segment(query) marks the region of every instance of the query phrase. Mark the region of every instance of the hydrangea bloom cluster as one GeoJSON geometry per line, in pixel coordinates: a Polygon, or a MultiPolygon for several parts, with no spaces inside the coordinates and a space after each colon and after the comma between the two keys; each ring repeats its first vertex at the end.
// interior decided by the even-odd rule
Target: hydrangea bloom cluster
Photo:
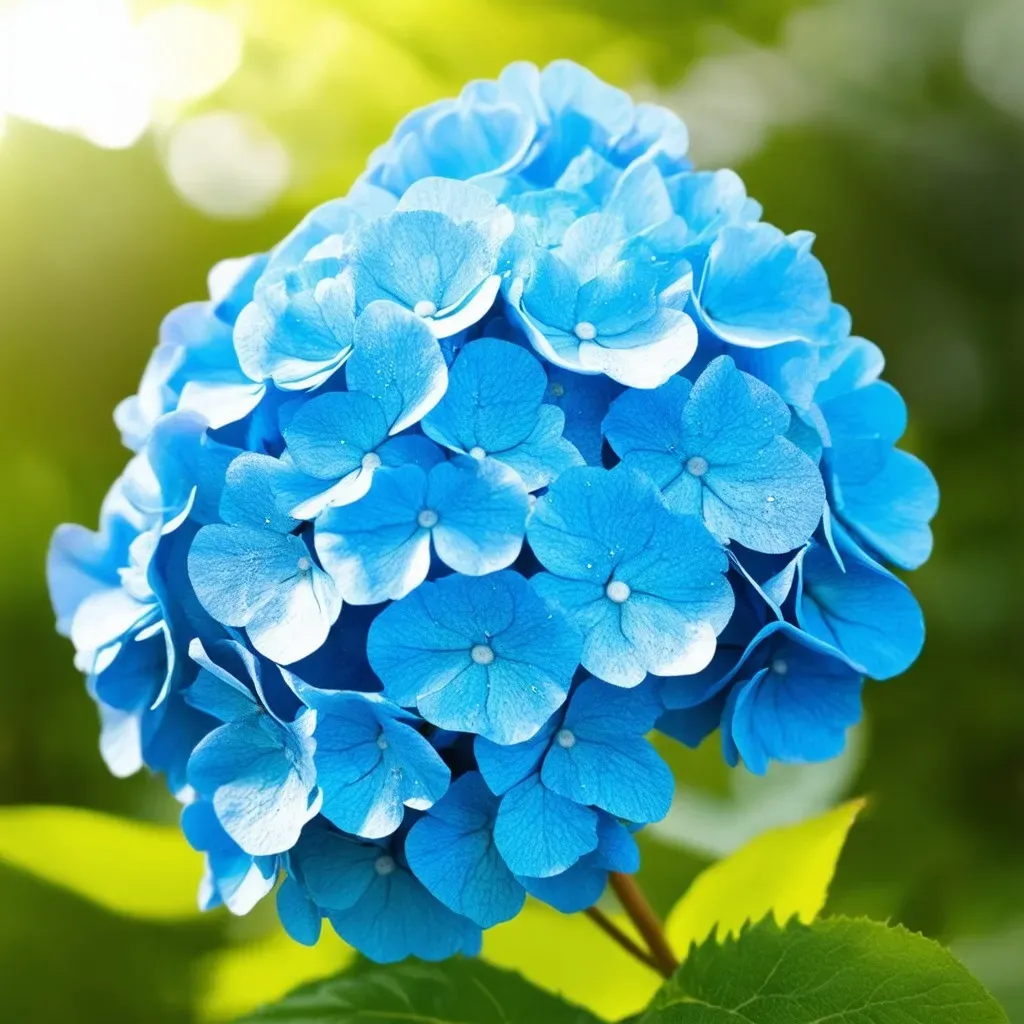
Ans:
{"type": "Polygon", "coordinates": [[[788,235],[766,223],[735,173],[690,168],[685,127],[668,110],[633,102],[580,67],[561,61],[541,71],[525,63],[407,117],[347,196],[317,207],[271,252],[215,266],[208,299],[172,311],[137,392],[115,414],[132,459],[104,502],[99,532],[67,525],[56,532],[48,565],[53,604],[102,716],[102,753],[115,774],[160,770],[183,803],[183,831],[209,865],[200,900],[243,914],[277,885],[280,917],[297,941],[315,943],[325,917],[346,941],[378,961],[476,951],[482,930],[515,916],[528,893],[568,913],[593,904],[610,873],[637,870],[636,830],[668,812],[673,778],[647,737],[653,727],[692,745],[719,728],[726,759],[762,773],[771,761],[807,762],[836,756],[859,713],[863,678],[886,679],[906,670],[924,642],[921,611],[888,565],[911,570],[928,557],[938,492],[926,466],[897,447],[906,414],[874,344],[855,336],[804,231],[788,235]]]}

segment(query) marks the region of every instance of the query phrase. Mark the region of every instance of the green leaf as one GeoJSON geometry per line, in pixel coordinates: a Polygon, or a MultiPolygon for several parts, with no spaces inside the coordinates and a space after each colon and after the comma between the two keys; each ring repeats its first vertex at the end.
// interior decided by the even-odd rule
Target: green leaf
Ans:
{"type": "Polygon", "coordinates": [[[377,1024],[596,1024],[599,1018],[531,985],[519,975],[493,967],[478,960],[457,958],[440,964],[409,962],[388,966],[358,966],[342,974],[298,989],[281,1002],[244,1018],[244,1022],[277,1022],[281,1024],[364,1024],[370,1020],[377,1024]]]}
{"type": "Polygon", "coordinates": [[[666,925],[667,936],[676,953],[683,958],[692,943],[701,943],[715,928],[720,936],[737,934],[745,923],[773,914],[780,923],[795,916],[806,923],[814,920],[824,905],[837,862],[848,833],[865,802],[854,799],[822,815],[797,824],[768,830],[728,857],[706,869],[673,908],[666,925]]]}
{"type": "Polygon", "coordinates": [[[74,893],[116,913],[145,919],[170,921],[192,918],[199,914],[196,895],[203,870],[202,857],[190,848],[178,828],[122,818],[86,809],[54,806],[12,806],[0,808],[0,861],[74,893]]]}
{"type": "Polygon", "coordinates": [[[820,920],[809,926],[792,921],[782,929],[770,917],[720,944],[714,936],[692,950],[673,978],[662,988],[642,1021],[646,1024],[926,1024],[1009,1024],[1004,1011],[960,962],[934,942],[900,927],[891,928],[873,921],[839,918],[820,920]]]}

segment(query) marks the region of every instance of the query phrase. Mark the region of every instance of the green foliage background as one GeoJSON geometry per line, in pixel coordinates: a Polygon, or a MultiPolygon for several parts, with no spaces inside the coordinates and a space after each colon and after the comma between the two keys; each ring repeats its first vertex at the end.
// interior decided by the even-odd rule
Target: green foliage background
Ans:
{"type": "MultiPolygon", "coordinates": [[[[622,86],[674,96],[684,116],[695,91],[677,87],[708,55],[766,53],[795,74],[797,103],[769,111],[771,122],[738,166],[771,221],[787,229],[812,228],[838,300],[852,308],[858,330],[884,347],[890,377],[912,409],[909,444],[933,466],[943,492],[934,559],[913,578],[931,630],[923,658],[905,678],[869,688],[866,759],[848,788],[875,797],[841,859],[828,908],[898,922],[954,946],[1006,1004],[1012,1019],[1024,1020],[1024,910],[1024,680],[1015,643],[1021,632],[1019,585],[1024,564],[1024,430],[1020,394],[1024,372],[1024,120],[990,104],[966,80],[960,55],[970,0],[849,0],[828,5],[787,0],[392,0],[241,0],[248,33],[245,65],[207,105],[252,111],[287,142],[297,168],[291,193],[260,221],[213,222],[183,205],[162,173],[159,135],[125,152],[103,152],[77,140],[13,122],[0,146],[0,435],[7,440],[0,478],[0,802],[84,805],[155,820],[173,820],[175,808],[154,779],[110,779],[96,751],[97,723],[65,643],[54,636],[42,569],[48,534],[60,520],[94,523],[102,494],[125,460],[109,415],[116,401],[133,390],[165,310],[203,295],[206,269],[219,258],[264,248],[291,227],[305,205],[341,192],[404,110],[456,90],[467,77],[495,74],[510,59],[573,56],[622,86]],[[827,6],[878,32],[865,36],[830,21],[827,6]]],[[[267,930],[266,915],[239,922],[219,914],[188,924],[152,924],[118,918],[0,864],[0,1020],[190,1022],[206,955],[267,930]]],[[[645,838],[644,883],[664,911],[705,862],[652,837],[645,838]]],[[[715,791],[726,786],[713,751],[672,758],[681,780],[715,791]]],[[[739,124],[727,84],[721,91],[723,122],[739,124]]]]}

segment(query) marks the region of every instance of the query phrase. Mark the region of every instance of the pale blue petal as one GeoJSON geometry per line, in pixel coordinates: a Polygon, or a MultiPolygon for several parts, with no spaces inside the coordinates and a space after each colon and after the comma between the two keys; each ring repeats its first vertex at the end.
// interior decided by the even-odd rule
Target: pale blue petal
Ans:
{"type": "Polygon", "coordinates": [[[759,347],[794,340],[815,340],[828,322],[831,303],[827,277],[821,264],[810,252],[811,236],[802,231],[787,236],[771,225],[760,223],[741,226],[726,226],[711,247],[701,286],[699,299],[703,315],[714,332],[730,343],[759,347]]]}
{"type": "Polygon", "coordinates": [[[369,492],[357,502],[327,509],[317,520],[315,535],[316,550],[324,567],[335,582],[344,600],[357,605],[374,604],[404,596],[426,579],[430,561],[430,530],[418,524],[417,515],[427,507],[427,474],[415,465],[383,470],[375,472],[369,492]]]}
{"type": "Polygon", "coordinates": [[[496,460],[490,459],[479,460],[464,456],[436,466],[429,474],[425,508],[436,513],[437,521],[432,530],[433,542],[438,555],[451,568],[466,575],[479,576],[506,568],[519,556],[525,532],[529,505],[528,493],[518,475],[496,460]]]}
{"type": "Polygon", "coordinates": [[[393,303],[375,302],[366,307],[356,323],[353,353],[346,365],[346,379],[349,390],[370,395],[378,402],[389,425],[389,434],[396,434],[417,422],[434,407],[445,393],[448,382],[447,368],[438,342],[420,317],[393,303]]]}

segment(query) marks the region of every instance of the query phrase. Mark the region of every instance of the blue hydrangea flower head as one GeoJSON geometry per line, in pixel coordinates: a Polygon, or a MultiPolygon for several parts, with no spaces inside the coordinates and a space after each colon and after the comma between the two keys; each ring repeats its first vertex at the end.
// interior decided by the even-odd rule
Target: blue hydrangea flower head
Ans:
{"type": "Polygon", "coordinates": [[[904,673],[924,645],[923,616],[906,583],[890,570],[916,568],[929,555],[938,488],[922,460],[898,447],[908,420],[876,345],[854,335],[851,314],[835,301],[808,232],[776,229],[733,171],[690,167],[685,127],[672,112],[633,99],[570,61],[540,69],[522,62],[406,117],[346,196],[327,199],[265,253],[216,265],[205,298],[169,313],[137,391],[114,414],[130,458],[102,506],[98,531],[64,525],[54,534],[47,569],[58,631],[69,638],[101,720],[101,752],[114,774],[160,771],[182,804],[182,831],[206,862],[199,903],[243,915],[275,889],[279,918],[296,942],[315,944],[325,923],[366,956],[380,962],[478,953],[483,930],[514,917],[530,897],[570,914],[594,905],[612,874],[639,870],[638,830],[669,812],[674,779],[649,738],[654,729],[692,746],[719,729],[725,761],[762,773],[772,761],[799,763],[835,757],[860,714],[863,685],[904,673]]]}

